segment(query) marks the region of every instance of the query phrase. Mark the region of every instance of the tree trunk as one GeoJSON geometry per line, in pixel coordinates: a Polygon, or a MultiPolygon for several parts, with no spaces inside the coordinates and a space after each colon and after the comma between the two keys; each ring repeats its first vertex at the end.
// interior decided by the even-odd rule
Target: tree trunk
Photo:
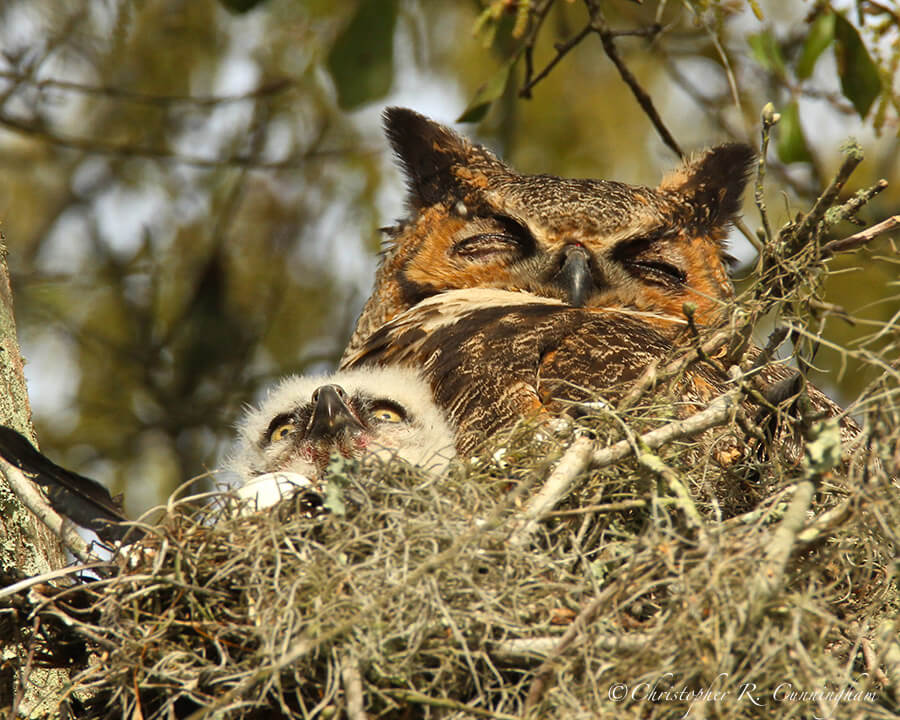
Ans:
{"type": "MultiPolygon", "coordinates": [[[[9,578],[17,572],[32,576],[65,565],[65,557],[60,541],[21,504],[0,472],[0,578],[9,578]]],[[[34,442],[35,438],[15,323],[5,241],[0,235],[0,423],[16,429],[34,442]]],[[[52,696],[65,680],[65,675],[60,671],[32,670],[28,662],[28,653],[24,643],[6,645],[0,649],[0,715],[7,716],[11,707],[18,705],[18,713],[26,716],[41,713],[42,707],[53,708],[52,696]]],[[[7,616],[10,622],[19,623],[23,638],[27,638],[30,626],[23,617],[7,616]]]]}

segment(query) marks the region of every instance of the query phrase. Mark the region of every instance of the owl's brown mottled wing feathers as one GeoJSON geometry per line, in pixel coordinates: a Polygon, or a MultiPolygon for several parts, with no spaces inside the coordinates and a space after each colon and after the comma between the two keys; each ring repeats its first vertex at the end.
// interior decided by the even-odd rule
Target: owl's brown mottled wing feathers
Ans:
{"type": "MultiPolygon", "coordinates": [[[[603,399],[615,403],[652,362],[668,355],[672,344],[640,319],[643,314],[624,311],[597,312],[530,295],[487,290],[449,291],[423,302],[373,333],[360,351],[346,360],[345,367],[372,365],[400,365],[419,368],[430,383],[436,400],[457,428],[457,450],[466,455],[498,431],[512,427],[520,418],[561,412],[569,403],[603,399]]],[[[685,401],[701,403],[723,389],[722,381],[700,367],[689,374],[699,379],[685,388],[685,401]]]]}

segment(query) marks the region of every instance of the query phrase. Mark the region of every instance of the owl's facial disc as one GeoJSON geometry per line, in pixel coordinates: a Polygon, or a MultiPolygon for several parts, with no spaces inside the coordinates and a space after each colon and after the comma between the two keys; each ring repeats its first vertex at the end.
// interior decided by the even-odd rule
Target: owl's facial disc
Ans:
{"type": "Polygon", "coordinates": [[[592,275],[590,263],[590,255],[587,249],[579,243],[573,243],[565,247],[562,253],[562,265],[552,280],[562,289],[568,304],[578,307],[583,307],[594,290],[594,279],[592,275]]]}
{"type": "Polygon", "coordinates": [[[306,439],[314,441],[334,440],[341,432],[357,433],[366,430],[346,402],[346,393],[339,385],[325,385],[316,389],[312,396],[314,407],[309,421],[306,439]]]}

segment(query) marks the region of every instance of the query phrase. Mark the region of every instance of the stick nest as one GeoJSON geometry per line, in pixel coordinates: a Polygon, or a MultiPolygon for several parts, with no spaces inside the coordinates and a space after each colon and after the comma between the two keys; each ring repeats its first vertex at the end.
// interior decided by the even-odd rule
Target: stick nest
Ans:
{"type": "Polygon", "coordinates": [[[754,495],[751,512],[725,514],[709,488],[710,469],[676,443],[661,450],[659,459],[679,473],[696,497],[711,497],[698,505],[703,525],[695,528],[659,476],[634,458],[580,475],[573,491],[526,542],[518,542],[527,502],[563,453],[563,443],[525,428],[494,455],[435,480],[401,465],[332,468],[333,511],[310,517],[299,501],[287,500],[272,510],[241,516],[226,498],[210,505],[172,502],[161,521],[99,581],[36,585],[12,599],[17,631],[34,649],[33,664],[69,667],[72,681],[63,702],[80,717],[376,718],[553,717],[682,717],[692,705],[712,717],[735,718],[835,712],[888,718],[897,707],[897,667],[890,664],[898,596],[894,562],[897,554],[896,441],[868,437],[867,460],[822,477],[781,557],[772,551],[804,483],[804,468],[777,466],[762,480],[756,469],[731,472],[739,488],[754,495]],[[845,699],[787,700],[787,692],[846,689],[845,699]],[[718,692],[714,700],[691,699],[690,692],[718,692]]]}

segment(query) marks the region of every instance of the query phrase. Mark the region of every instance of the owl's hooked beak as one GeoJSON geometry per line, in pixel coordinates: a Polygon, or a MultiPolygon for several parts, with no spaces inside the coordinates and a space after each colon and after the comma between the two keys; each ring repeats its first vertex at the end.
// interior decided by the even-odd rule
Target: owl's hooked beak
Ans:
{"type": "Polygon", "coordinates": [[[307,438],[313,440],[319,440],[337,437],[338,433],[345,430],[356,432],[364,430],[364,426],[360,423],[344,400],[346,393],[339,385],[325,385],[316,389],[311,398],[315,404],[309,425],[307,438]]]}
{"type": "Polygon", "coordinates": [[[590,266],[590,257],[586,248],[579,244],[574,244],[568,246],[563,252],[564,261],[559,272],[555,275],[554,280],[564,292],[568,303],[573,306],[580,307],[584,306],[593,289],[594,282],[590,266]]]}

